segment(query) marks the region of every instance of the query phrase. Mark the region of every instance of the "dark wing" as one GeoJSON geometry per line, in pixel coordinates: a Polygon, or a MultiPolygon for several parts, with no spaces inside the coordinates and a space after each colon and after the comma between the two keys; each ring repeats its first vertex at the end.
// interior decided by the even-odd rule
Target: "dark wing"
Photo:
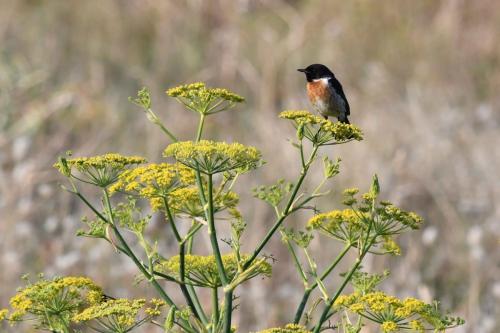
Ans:
{"type": "Polygon", "coordinates": [[[330,89],[332,89],[344,100],[346,108],[346,115],[350,115],[350,107],[346,97],[343,90],[342,86],[338,80],[334,77],[328,80],[330,89]]]}

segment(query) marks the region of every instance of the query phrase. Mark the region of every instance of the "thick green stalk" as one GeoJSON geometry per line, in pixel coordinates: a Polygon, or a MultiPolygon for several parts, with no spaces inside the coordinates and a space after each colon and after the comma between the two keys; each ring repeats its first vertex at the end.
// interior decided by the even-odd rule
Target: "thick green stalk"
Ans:
{"type": "Polygon", "coordinates": [[[212,288],[212,332],[216,333],[216,330],[219,320],[220,315],[219,310],[218,290],[218,289],[219,288],[216,287],[212,288]]]}
{"type": "Polygon", "coordinates": [[[371,239],[371,240],[363,250],[360,256],[356,260],[356,262],[344,279],[341,285],[338,289],[335,295],[329,301],[325,307],[317,324],[314,329],[313,333],[319,333],[322,325],[327,319],[328,314],[332,306],[336,300],[340,295],[347,284],[351,279],[353,274],[354,274],[362,262],[365,256],[368,252],[375,239],[375,237],[371,239]]]}
{"type": "Polygon", "coordinates": [[[232,309],[233,295],[233,290],[231,289],[226,291],[225,291],[224,312],[224,323],[223,332],[226,333],[231,333],[231,327],[232,313],[233,307],[232,309]]]}
{"type": "MultiPolygon", "coordinates": [[[[208,220],[209,234],[211,242],[212,248],[216,261],[217,267],[221,281],[223,286],[227,286],[229,282],[226,274],[221,255],[218,243],[215,225],[214,207],[213,190],[213,175],[208,175],[208,220]]],[[[233,291],[231,290],[225,291],[225,301],[224,322],[224,326],[223,333],[231,333],[232,300],[232,295],[233,291]]]]}
{"type": "Polygon", "coordinates": [[[316,154],[319,147],[315,145],[308,160],[306,164],[303,165],[300,176],[298,181],[294,187],[291,195],[283,212],[281,216],[269,231],[259,245],[254,251],[249,259],[245,263],[243,267],[244,269],[248,268],[260,253],[265,246],[284,221],[289,214],[293,203],[304,180],[306,176],[310,166],[314,160],[316,154]]]}
{"type": "MultiPolygon", "coordinates": [[[[295,315],[294,322],[296,324],[298,324],[301,318],[306,305],[312,291],[318,286],[318,282],[316,281],[311,286],[305,289],[304,294],[295,315]]],[[[352,245],[349,242],[330,265],[324,272],[320,277],[319,281],[323,281],[331,272],[348,252],[352,245]]]]}

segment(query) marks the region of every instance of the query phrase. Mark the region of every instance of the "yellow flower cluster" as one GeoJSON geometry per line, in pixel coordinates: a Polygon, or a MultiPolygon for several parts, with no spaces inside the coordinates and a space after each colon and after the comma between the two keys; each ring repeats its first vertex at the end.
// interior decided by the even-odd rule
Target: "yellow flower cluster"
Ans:
{"type": "Polygon", "coordinates": [[[123,332],[127,331],[144,321],[144,319],[138,319],[139,312],[143,310],[147,318],[158,316],[161,313],[160,308],[166,304],[162,301],[157,299],[152,299],[149,303],[144,299],[137,299],[133,300],[125,299],[115,299],[92,305],[81,312],[73,316],[72,320],[75,322],[85,322],[93,320],[99,320],[101,323],[106,321],[112,323],[118,331],[123,332]]]}
{"type": "Polygon", "coordinates": [[[96,304],[102,302],[104,298],[102,291],[98,290],[91,290],[87,293],[87,297],[86,298],[89,304],[96,304]]]}
{"type": "Polygon", "coordinates": [[[173,213],[183,213],[195,217],[199,217],[204,216],[204,209],[200,199],[199,191],[197,187],[189,187],[187,188],[181,188],[173,191],[169,197],[168,202],[169,206],[173,213]]]}
{"type": "Polygon", "coordinates": [[[165,162],[160,164],[151,164],[144,166],[139,166],[133,169],[127,170],[120,174],[117,182],[113,184],[110,188],[111,193],[118,191],[134,192],[145,198],[158,198],[167,197],[169,193],[179,187],[194,184],[195,180],[195,176],[194,171],[179,163],[171,164],[165,162]]]}
{"type": "Polygon", "coordinates": [[[385,321],[381,324],[381,328],[384,333],[388,333],[397,331],[398,327],[397,323],[396,323],[393,321],[385,321]]]}
{"type": "Polygon", "coordinates": [[[388,236],[387,236],[385,237],[384,238],[384,242],[382,243],[382,247],[385,252],[385,253],[389,253],[395,255],[401,255],[401,250],[399,246],[394,240],[392,237],[388,236]]]}
{"type": "Polygon", "coordinates": [[[363,135],[360,129],[354,125],[337,122],[333,122],[311,113],[305,110],[290,110],[281,112],[279,116],[280,118],[292,120],[300,132],[298,136],[304,136],[311,141],[321,145],[326,144],[332,141],[338,142],[342,142],[350,140],[362,141],[363,135]]]}
{"type": "Polygon", "coordinates": [[[85,303],[84,293],[91,293],[102,295],[102,289],[94,283],[91,279],[84,277],[63,277],[50,280],[41,280],[18,291],[18,293],[10,299],[10,305],[14,311],[10,315],[9,320],[14,321],[20,320],[27,314],[32,314],[44,324],[45,313],[51,308],[54,315],[59,318],[64,318],[74,313],[85,303]],[[58,308],[62,310],[58,313],[54,313],[53,304],[59,304],[58,308]]]}
{"type": "MultiPolygon", "coordinates": [[[[82,157],[70,159],[67,159],[66,162],[69,167],[75,167],[78,171],[83,172],[87,171],[89,169],[102,169],[107,168],[118,169],[122,169],[127,166],[133,164],[138,164],[145,163],[147,159],[137,156],[123,156],[119,154],[115,153],[109,153],[104,155],[89,157],[82,157]]],[[[53,165],[61,171],[62,166],[60,161],[53,165]]]]}
{"type": "Polygon", "coordinates": [[[124,299],[116,299],[112,300],[109,300],[89,307],[72,318],[74,322],[83,322],[93,320],[99,318],[106,318],[113,317],[120,326],[120,327],[125,328],[134,324],[139,311],[145,304],[147,300],[141,299],[132,300],[124,299]]]}
{"type": "Polygon", "coordinates": [[[391,296],[379,291],[375,291],[377,292],[372,292],[365,295],[361,297],[361,302],[365,303],[365,304],[369,310],[375,313],[381,313],[385,311],[392,306],[398,308],[402,306],[402,302],[398,298],[391,296]]]}
{"type": "Polygon", "coordinates": [[[364,216],[364,213],[357,213],[351,209],[345,209],[343,210],[336,210],[325,213],[317,214],[308,221],[307,226],[308,229],[314,229],[319,230],[328,236],[344,241],[349,240],[352,242],[356,240],[361,234],[365,225],[360,217],[364,216]]]}
{"type": "Polygon", "coordinates": [[[137,164],[145,163],[147,159],[137,156],[124,156],[114,153],[109,153],[104,155],[89,157],[83,157],[68,159],[64,158],[60,158],[58,162],[54,164],[54,167],[58,169],[62,174],[68,177],[72,176],[77,179],[85,181],[101,187],[107,187],[116,181],[119,175],[127,166],[137,164]],[[77,178],[72,172],[73,168],[85,176],[86,179],[77,178]]]}
{"type": "MultiPolygon", "coordinates": [[[[204,208],[200,200],[198,187],[188,187],[186,188],[180,188],[171,192],[168,198],[168,204],[173,213],[178,214],[185,214],[192,217],[204,217],[204,208]]],[[[229,208],[235,208],[239,201],[239,196],[230,190],[229,192],[222,192],[217,194],[214,198],[214,212],[216,213],[229,208]]],[[[153,209],[158,209],[157,205],[153,202],[152,203],[153,209]]]]}
{"type": "Polygon", "coordinates": [[[337,229],[339,224],[346,223],[355,225],[361,223],[360,219],[352,209],[345,209],[343,210],[336,210],[325,213],[318,214],[313,217],[308,221],[307,226],[312,229],[324,228],[327,229],[337,229]]]}
{"type": "Polygon", "coordinates": [[[349,307],[353,304],[359,299],[360,295],[359,293],[355,292],[354,293],[347,295],[340,295],[336,300],[334,303],[334,306],[339,307],[349,307]]]}
{"type": "MultiPolygon", "coordinates": [[[[186,277],[188,281],[197,286],[213,288],[222,286],[217,268],[215,256],[185,255],[185,267],[186,277]]],[[[241,263],[248,259],[249,255],[242,255],[240,263],[234,254],[227,254],[222,256],[223,263],[227,276],[231,282],[238,272],[241,263]]],[[[179,278],[180,264],[180,256],[176,256],[159,263],[156,268],[159,271],[179,278]]],[[[272,268],[270,264],[265,261],[260,261],[258,265],[252,270],[251,274],[245,276],[245,281],[259,275],[270,277],[272,272],[272,268]]]]}
{"type": "Polygon", "coordinates": [[[383,209],[380,209],[379,214],[383,220],[391,220],[400,222],[403,225],[412,229],[419,229],[423,222],[423,218],[417,214],[413,212],[408,212],[401,209],[385,201],[383,209]]]}
{"type": "Polygon", "coordinates": [[[417,320],[414,320],[410,321],[409,325],[411,329],[417,332],[423,332],[425,331],[425,327],[421,321],[417,320]]]}
{"type": "Polygon", "coordinates": [[[258,333],[308,333],[312,332],[308,330],[303,326],[296,324],[287,324],[285,327],[281,328],[273,328],[267,329],[257,332],[258,333]]]}
{"type": "Polygon", "coordinates": [[[202,82],[188,84],[179,86],[167,90],[166,94],[179,100],[186,106],[193,111],[199,112],[203,114],[211,114],[223,111],[231,107],[236,103],[240,103],[244,101],[244,98],[224,88],[209,88],[202,82]]]}
{"type": "Polygon", "coordinates": [[[168,89],[166,92],[168,96],[175,97],[191,98],[198,97],[201,99],[207,99],[215,97],[234,102],[243,102],[244,98],[226,89],[222,88],[207,88],[204,82],[200,82],[183,85],[168,89]]]}
{"type": "Polygon", "coordinates": [[[401,304],[402,306],[396,309],[395,314],[397,316],[402,318],[411,316],[414,313],[418,313],[422,311],[425,307],[425,303],[423,301],[413,298],[406,298],[401,304]]]}
{"type": "Polygon", "coordinates": [[[166,148],[164,152],[165,157],[173,157],[179,162],[191,168],[206,174],[213,174],[237,169],[238,171],[243,172],[258,167],[261,162],[261,154],[256,148],[249,146],[245,146],[239,143],[233,143],[229,144],[224,142],[217,142],[206,140],[202,140],[198,142],[189,141],[173,143],[166,148]]]}
{"type": "Polygon", "coordinates": [[[400,246],[394,241],[394,236],[399,234],[409,229],[419,229],[424,220],[414,212],[409,212],[395,206],[390,201],[378,201],[379,186],[376,176],[375,181],[370,191],[361,195],[361,201],[355,196],[360,191],[356,188],[345,189],[343,193],[344,197],[343,203],[359,213],[358,215],[364,216],[364,220],[372,225],[371,232],[375,236],[381,236],[374,239],[373,245],[378,246],[381,251],[377,254],[389,253],[395,255],[400,255],[401,251],[400,246]],[[371,212],[374,212],[373,217],[371,212]]]}
{"type": "Polygon", "coordinates": [[[334,304],[336,308],[345,308],[352,312],[358,313],[379,323],[383,332],[392,332],[403,329],[411,329],[420,332],[431,328],[441,330],[463,323],[463,319],[444,316],[438,312],[435,307],[415,298],[408,298],[402,300],[379,291],[375,291],[363,295],[357,292],[349,295],[342,295],[338,297],[334,304]]]}
{"type": "Polygon", "coordinates": [[[8,312],[10,312],[6,309],[0,309],[0,322],[6,319],[8,315],[8,312]]]}
{"type": "Polygon", "coordinates": [[[324,120],[325,119],[317,115],[315,115],[306,110],[287,110],[287,111],[280,112],[279,117],[285,119],[293,120],[298,123],[317,124],[321,124],[324,120]]]}

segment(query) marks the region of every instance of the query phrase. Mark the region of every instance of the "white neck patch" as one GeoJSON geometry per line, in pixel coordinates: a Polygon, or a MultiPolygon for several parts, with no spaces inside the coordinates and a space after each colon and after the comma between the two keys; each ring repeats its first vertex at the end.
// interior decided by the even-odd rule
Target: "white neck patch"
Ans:
{"type": "Polygon", "coordinates": [[[313,82],[322,82],[323,84],[327,84],[329,80],[329,78],[322,78],[318,79],[314,79],[313,82]]]}

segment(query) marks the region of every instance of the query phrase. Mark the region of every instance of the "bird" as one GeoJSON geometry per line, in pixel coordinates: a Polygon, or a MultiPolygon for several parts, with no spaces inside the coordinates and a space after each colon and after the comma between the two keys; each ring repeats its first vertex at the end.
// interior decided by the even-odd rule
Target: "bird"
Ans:
{"type": "Polygon", "coordinates": [[[346,124],[350,124],[348,117],[350,114],[350,107],[341,84],[337,79],[332,71],[326,66],[322,64],[313,64],[302,69],[298,69],[299,72],[303,72],[305,74],[307,82],[307,95],[314,109],[326,119],[330,116],[337,117],[338,121],[346,124]]]}

